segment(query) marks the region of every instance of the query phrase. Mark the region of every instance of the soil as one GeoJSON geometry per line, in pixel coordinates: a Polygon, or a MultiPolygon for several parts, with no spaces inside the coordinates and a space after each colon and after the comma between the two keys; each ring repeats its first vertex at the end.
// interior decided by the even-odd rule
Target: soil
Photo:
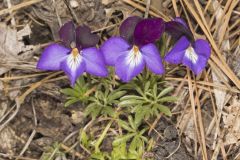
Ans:
{"type": "MultiPolygon", "coordinates": [[[[181,139],[181,135],[180,137],[178,131],[175,127],[175,126],[168,122],[163,118],[161,118],[155,129],[160,133],[164,134],[162,139],[158,137],[159,138],[156,142],[157,145],[156,146],[154,149],[154,154],[157,160],[165,160],[169,159],[174,160],[192,160],[194,159],[186,149],[184,144],[181,139]]],[[[157,133],[156,135],[153,131],[153,137],[157,138],[157,133]]]]}

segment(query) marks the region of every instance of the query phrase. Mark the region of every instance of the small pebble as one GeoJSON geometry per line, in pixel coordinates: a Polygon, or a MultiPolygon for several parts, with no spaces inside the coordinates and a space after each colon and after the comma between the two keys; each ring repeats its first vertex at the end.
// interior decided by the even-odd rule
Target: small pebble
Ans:
{"type": "Polygon", "coordinates": [[[70,6],[73,8],[77,8],[79,5],[79,3],[75,0],[70,0],[70,6]]]}

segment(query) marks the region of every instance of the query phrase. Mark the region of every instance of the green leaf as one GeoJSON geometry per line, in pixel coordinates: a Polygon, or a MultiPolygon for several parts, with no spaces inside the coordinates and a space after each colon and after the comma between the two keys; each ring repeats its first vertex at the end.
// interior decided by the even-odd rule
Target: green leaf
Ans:
{"type": "Polygon", "coordinates": [[[122,120],[118,119],[118,123],[121,127],[130,132],[135,132],[135,130],[130,127],[127,122],[126,122],[122,120]]]}
{"type": "Polygon", "coordinates": [[[104,93],[104,97],[108,97],[110,90],[109,92],[109,88],[106,88],[104,93]]]}
{"type": "Polygon", "coordinates": [[[136,127],[138,127],[141,123],[144,118],[145,114],[145,111],[143,110],[141,111],[139,111],[135,112],[135,116],[134,121],[136,127]]]}
{"type": "Polygon", "coordinates": [[[112,117],[114,117],[115,113],[115,110],[110,106],[105,106],[102,111],[102,112],[104,115],[108,115],[112,117]]]}
{"type": "Polygon", "coordinates": [[[104,153],[98,152],[99,153],[95,153],[91,154],[91,158],[95,159],[96,160],[105,160],[105,156],[104,153]]]}
{"type": "Polygon", "coordinates": [[[124,97],[120,98],[121,102],[123,100],[133,99],[142,100],[145,98],[139,96],[133,95],[125,95],[127,96],[122,96],[124,97]]]}
{"type": "Polygon", "coordinates": [[[120,106],[128,106],[138,104],[140,104],[145,103],[141,100],[129,99],[131,100],[125,100],[120,102],[119,105],[120,106]]]}
{"type": "Polygon", "coordinates": [[[172,114],[169,108],[166,106],[159,104],[155,104],[159,110],[163,113],[168,116],[172,116],[172,114]]]}
{"type": "Polygon", "coordinates": [[[133,120],[132,116],[130,116],[132,115],[128,116],[128,120],[132,128],[135,130],[137,129],[133,120]]]}
{"type": "Polygon", "coordinates": [[[76,98],[73,98],[69,100],[64,104],[64,108],[65,107],[71,106],[70,105],[75,103],[79,101],[80,101],[80,100],[76,98]]]}
{"type": "Polygon", "coordinates": [[[116,92],[112,94],[111,93],[108,97],[108,101],[110,102],[114,100],[118,99],[124,95],[125,93],[126,95],[126,91],[119,91],[117,92],[116,92]]]}
{"type": "Polygon", "coordinates": [[[143,128],[140,132],[139,135],[142,135],[147,131],[148,127],[143,128]]]}
{"type": "Polygon", "coordinates": [[[126,148],[127,150],[126,142],[123,142],[118,145],[113,147],[113,150],[111,154],[111,159],[114,160],[125,160],[123,159],[127,160],[127,153],[126,148]]]}
{"type": "Polygon", "coordinates": [[[133,150],[135,151],[129,151],[128,158],[132,160],[141,160],[139,157],[138,153],[136,152],[138,151],[133,150]]]}
{"type": "Polygon", "coordinates": [[[135,136],[131,142],[129,148],[130,153],[131,151],[135,151],[138,145],[140,145],[139,142],[139,137],[137,136],[135,136]]]}
{"type": "Polygon", "coordinates": [[[158,99],[158,102],[176,102],[177,101],[177,97],[169,96],[165,96],[167,97],[164,97],[160,99],[158,99]]]}
{"type": "Polygon", "coordinates": [[[85,116],[91,115],[94,120],[99,114],[102,108],[102,107],[95,103],[92,103],[90,104],[85,108],[84,112],[85,116]]]}
{"type": "Polygon", "coordinates": [[[66,89],[62,89],[61,92],[66,95],[74,97],[77,97],[81,95],[78,93],[78,92],[71,88],[64,88],[66,89]]]}
{"type": "Polygon", "coordinates": [[[157,84],[154,84],[153,89],[153,94],[154,98],[157,98],[157,84]]]}
{"type": "Polygon", "coordinates": [[[81,133],[80,136],[80,143],[84,145],[83,146],[87,147],[88,146],[88,142],[89,138],[85,131],[83,130],[79,133],[81,133]]]}
{"type": "MultiPolygon", "coordinates": [[[[138,114],[139,118],[142,118],[141,119],[141,120],[145,118],[147,119],[150,115],[151,111],[151,106],[153,105],[143,105],[145,106],[140,106],[136,108],[135,113],[138,114]]],[[[136,124],[139,123],[140,126],[140,119],[139,121],[137,120],[138,118],[135,118],[136,124]]]]}
{"type": "Polygon", "coordinates": [[[141,95],[144,96],[144,92],[142,90],[139,86],[135,86],[135,90],[141,95]]]}
{"type": "Polygon", "coordinates": [[[160,98],[171,92],[174,88],[173,87],[169,87],[164,89],[159,93],[158,98],[160,98]]]}
{"type": "Polygon", "coordinates": [[[147,92],[149,90],[150,86],[150,81],[147,81],[144,85],[144,92],[147,92]]]}
{"type": "Polygon", "coordinates": [[[121,137],[116,139],[116,140],[113,141],[112,145],[115,146],[119,145],[120,143],[125,142],[132,138],[132,137],[136,135],[136,133],[133,133],[129,134],[122,136],[121,137]]]}

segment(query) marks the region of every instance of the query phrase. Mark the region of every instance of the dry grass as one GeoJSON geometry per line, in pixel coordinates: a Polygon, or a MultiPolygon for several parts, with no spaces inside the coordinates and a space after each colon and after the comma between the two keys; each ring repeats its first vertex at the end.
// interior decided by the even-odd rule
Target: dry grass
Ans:
{"type": "MultiPolygon", "coordinates": [[[[199,76],[195,77],[188,69],[186,76],[182,78],[171,75],[165,78],[177,86],[175,95],[182,96],[182,88],[187,89],[188,93],[185,98],[184,101],[180,102],[185,108],[180,110],[178,114],[178,120],[177,124],[183,123],[182,117],[188,112],[192,113],[192,118],[194,122],[194,126],[196,138],[194,144],[194,157],[197,159],[200,153],[202,159],[206,160],[210,159],[214,160],[220,157],[227,160],[234,146],[238,146],[240,142],[238,142],[231,144],[225,144],[226,140],[225,137],[226,131],[225,131],[219,127],[222,125],[223,107],[232,100],[233,97],[240,93],[240,80],[227,63],[226,59],[228,59],[235,50],[239,47],[240,41],[239,37],[240,23],[239,19],[240,15],[239,7],[239,0],[231,0],[225,1],[209,0],[202,4],[197,0],[170,0],[167,6],[175,15],[169,15],[163,11],[156,9],[156,6],[146,5],[145,2],[134,0],[122,0],[123,3],[130,6],[135,9],[154,17],[160,17],[167,21],[171,20],[174,16],[180,16],[185,18],[191,29],[196,37],[202,37],[207,39],[210,43],[212,47],[212,53],[211,58],[209,61],[209,68],[199,76]],[[202,108],[208,97],[211,104],[212,109],[209,125],[204,122],[203,112],[202,108]],[[223,99],[224,103],[222,107],[219,104],[219,98],[223,99]],[[220,92],[223,93],[223,97],[218,97],[220,92]],[[214,75],[217,79],[213,79],[214,75]],[[226,49],[229,52],[226,54],[226,49]]],[[[0,81],[6,82],[20,79],[37,77],[46,75],[45,78],[35,83],[20,87],[17,89],[27,88],[16,100],[16,105],[15,109],[7,119],[3,119],[0,127],[0,131],[14,118],[25,98],[33,91],[42,85],[67,78],[64,76],[58,76],[62,73],[59,72],[55,73],[33,73],[29,75],[13,76],[7,76],[8,74],[1,78],[0,81]]],[[[25,7],[41,2],[43,0],[30,0],[6,9],[0,10],[0,16],[20,10],[25,7]]],[[[96,32],[100,32],[109,28],[116,27],[116,24],[97,29],[96,32]]],[[[149,124],[151,127],[149,133],[153,130],[160,117],[153,124],[149,124]]],[[[179,128],[181,133],[184,133],[187,126],[187,122],[184,126],[179,128]]],[[[69,152],[79,157],[83,156],[79,153],[72,150],[69,152]]],[[[66,145],[62,145],[63,150],[70,150],[66,145]]],[[[240,152],[233,159],[240,159],[240,152]]],[[[6,91],[11,90],[11,86],[4,90],[6,91]]]]}

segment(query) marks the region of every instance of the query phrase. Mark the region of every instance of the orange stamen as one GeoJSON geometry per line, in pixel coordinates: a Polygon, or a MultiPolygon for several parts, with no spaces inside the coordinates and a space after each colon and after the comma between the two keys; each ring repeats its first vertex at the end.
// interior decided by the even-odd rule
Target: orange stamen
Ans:
{"type": "Polygon", "coordinates": [[[72,51],[73,56],[76,57],[78,57],[76,56],[80,53],[79,52],[77,48],[73,48],[72,51]]]}
{"type": "Polygon", "coordinates": [[[133,48],[134,54],[137,55],[139,51],[139,48],[138,47],[134,45],[133,48]]]}

